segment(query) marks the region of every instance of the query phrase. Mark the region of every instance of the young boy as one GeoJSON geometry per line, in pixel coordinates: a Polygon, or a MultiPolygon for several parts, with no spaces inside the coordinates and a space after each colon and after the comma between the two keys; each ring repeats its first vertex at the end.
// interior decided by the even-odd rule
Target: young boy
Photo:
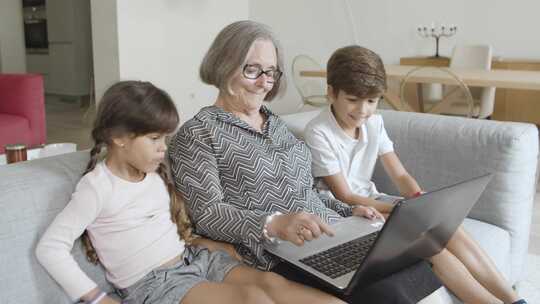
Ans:
{"type": "MultiPolygon", "coordinates": [[[[417,182],[405,169],[393,149],[393,144],[388,136],[381,116],[375,113],[379,100],[387,89],[385,68],[380,57],[371,50],[358,46],[348,46],[335,51],[327,63],[327,73],[328,95],[331,105],[307,124],[305,131],[305,140],[312,152],[312,171],[315,178],[317,188],[348,204],[363,208],[366,213],[373,212],[373,217],[390,212],[393,207],[385,195],[380,194],[371,180],[377,158],[381,161],[385,170],[404,197],[413,197],[421,194],[421,189],[417,182]]],[[[511,286],[498,271],[490,259],[470,236],[460,227],[449,242],[447,247],[440,253],[430,258],[434,271],[445,285],[466,303],[527,303],[519,298],[511,286]]]]}

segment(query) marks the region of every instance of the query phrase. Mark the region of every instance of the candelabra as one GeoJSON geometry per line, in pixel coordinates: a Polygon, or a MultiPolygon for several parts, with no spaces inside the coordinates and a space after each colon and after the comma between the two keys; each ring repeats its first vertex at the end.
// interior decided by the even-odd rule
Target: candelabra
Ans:
{"type": "Polygon", "coordinates": [[[457,26],[453,25],[444,25],[436,26],[432,23],[431,26],[418,26],[417,31],[420,36],[424,38],[435,38],[436,44],[436,52],[434,57],[439,57],[439,39],[442,37],[450,37],[454,35],[457,31],[457,26]]]}

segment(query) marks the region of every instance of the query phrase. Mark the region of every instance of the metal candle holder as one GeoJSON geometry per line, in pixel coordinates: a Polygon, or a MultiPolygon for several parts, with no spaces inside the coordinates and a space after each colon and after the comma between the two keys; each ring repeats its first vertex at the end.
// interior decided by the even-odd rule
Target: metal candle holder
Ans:
{"type": "Polygon", "coordinates": [[[453,25],[444,25],[436,26],[433,24],[430,26],[420,26],[416,29],[419,35],[424,38],[435,38],[436,44],[436,52],[434,57],[439,57],[439,39],[442,37],[450,37],[454,35],[457,31],[457,26],[453,25]]]}

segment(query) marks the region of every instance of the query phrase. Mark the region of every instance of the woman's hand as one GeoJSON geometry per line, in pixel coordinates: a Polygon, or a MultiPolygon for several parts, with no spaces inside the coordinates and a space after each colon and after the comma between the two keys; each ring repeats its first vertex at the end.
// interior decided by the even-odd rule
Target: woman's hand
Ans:
{"type": "Polygon", "coordinates": [[[322,221],[318,216],[304,212],[300,212],[296,213],[286,214],[280,215],[276,215],[267,226],[268,234],[271,238],[276,236],[282,240],[290,241],[291,242],[298,246],[302,246],[305,241],[310,241],[318,237],[324,233],[330,236],[334,236],[334,232],[330,226],[322,221]]]}
{"type": "Polygon", "coordinates": [[[204,247],[208,249],[208,250],[212,252],[217,250],[221,250],[226,252],[231,256],[236,259],[240,261],[242,261],[242,257],[237,253],[233,245],[229,243],[211,240],[206,238],[198,237],[191,242],[191,244],[204,247]]]}
{"type": "Polygon", "coordinates": [[[355,205],[352,211],[353,215],[358,216],[364,217],[368,219],[373,220],[379,219],[383,221],[384,222],[385,221],[385,217],[378,211],[373,207],[368,207],[360,205],[355,205]]]}

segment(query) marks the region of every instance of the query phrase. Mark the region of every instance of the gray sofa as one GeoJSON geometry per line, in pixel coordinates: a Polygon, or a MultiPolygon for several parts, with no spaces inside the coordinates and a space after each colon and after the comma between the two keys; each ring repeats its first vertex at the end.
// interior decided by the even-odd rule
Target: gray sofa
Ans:
{"type": "MultiPolygon", "coordinates": [[[[5,304],[73,303],[38,263],[35,254],[35,247],[43,232],[57,214],[67,203],[89,159],[89,152],[77,152],[8,165],[0,166],[0,234],[0,303],[5,304]]],[[[112,287],[105,281],[103,269],[87,262],[79,240],[74,247],[73,254],[85,272],[107,291],[112,291],[112,287]]]]}
{"type": "MultiPolygon", "coordinates": [[[[525,254],[527,249],[538,149],[538,133],[534,125],[485,121],[397,112],[382,112],[390,136],[402,161],[425,189],[431,189],[488,171],[496,173],[494,178],[465,223],[466,227],[489,253],[508,278],[514,283],[522,278],[525,254]]],[[[0,304],[72,303],[37,262],[34,252],[38,239],[57,213],[65,206],[88,161],[88,152],[77,152],[0,167],[0,304]]],[[[105,282],[102,268],[89,264],[82,253],[81,246],[76,243],[73,253],[83,269],[105,289],[111,290],[111,286],[105,282]]],[[[284,117],[296,134],[301,134],[306,123],[316,113],[302,113],[284,117]]],[[[379,168],[375,177],[381,191],[395,193],[388,179],[379,168]]]]}
{"type": "MultiPolygon", "coordinates": [[[[537,127],[531,124],[501,122],[416,113],[380,110],[389,136],[394,141],[394,148],[405,167],[418,181],[424,190],[434,189],[488,172],[496,174],[464,222],[465,229],[473,236],[492,258],[497,266],[510,282],[519,286],[519,281],[523,279],[528,243],[537,175],[538,151],[539,140],[537,127]]],[[[298,137],[302,137],[307,122],[317,115],[320,110],[286,115],[282,116],[291,131],[298,137]]],[[[374,181],[380,191],[391,194],[399,194],[379,162],[374,173],[374,181]]],[[[447,302],[461,303],[444,291],[440,296],[447,302]]]]}

